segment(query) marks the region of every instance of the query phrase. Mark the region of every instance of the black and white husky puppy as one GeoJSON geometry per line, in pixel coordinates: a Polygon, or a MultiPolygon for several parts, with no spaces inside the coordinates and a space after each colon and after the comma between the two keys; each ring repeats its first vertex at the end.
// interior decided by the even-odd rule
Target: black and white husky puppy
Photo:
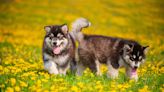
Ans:
{"type": "Polygon", "coordinates": [[[87,27],[91,24],[86,19],[82,18],[79,19],[77,19],[73,24],[73,29],[74,35],[79,44],[76,57],[77,61],[77,75],[82,75],[82,74],[86,67],[90,68],[93,73],[94,71],[97,75],[101,75],[100,66],[101,62],[103,64],[107,64],[108,69],[107,76],[112,78],[116,78],[118,75],[118,69],[121,67],[125,67],[127,76],[136,80],[138,79],[138,76],[136,71],[137,69],[140,65],[142,63],[145,61],[145,57],[146,51],[148,46],[142,46],[138,43],[132,40],[128,40],[119,38],[116,38],[98,35],[88,35],[84,34],[81,32],[82,28],[87,27]]]}
{"type": "Polygon", "coordinates": [[[43,46],[43,54],[44,68],[51,74],[63,74],[65,75],[67,71],[70,67],[70,63],[73,63],[75,59],[75,43],[72,37],[69,33],[68,30],[68,26],[65,24],[61,25],[59,25],[45,26],[46,35],[45,36],[43,46]]]}

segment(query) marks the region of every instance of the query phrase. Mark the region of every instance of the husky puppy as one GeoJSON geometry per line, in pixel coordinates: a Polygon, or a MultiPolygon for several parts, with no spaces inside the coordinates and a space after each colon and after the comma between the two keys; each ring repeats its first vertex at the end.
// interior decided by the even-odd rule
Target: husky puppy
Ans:
{"type": "Polygon", "coordinates": [[[70,63],[73,63],[75,59],[75,43],[72,37],[69,33],[68,30],[68,26],[65,24],[61,25],[59,25],[45,26],[46,35],[45,36],[43,46],[43,56],[44,66],[45,70],[46,70],[51,74],[63,74],[65,75],[67,70],[70,68],[70,63]]]}
{"type": "Polygon", "coordinates": [[[109,37],[105,36],[97,35],[88,35],[84,34],[81,32],[82,28],[87,27],[91,24],[85,19],[83,18],[79,18],[81,19],[77,19],[73,24],[73,30],[75,38],[78,42],[79,44],[76,57],[77,63],[77,75],[82,75],[83,71],[87,68],[86,67],[90,68],[91,71],[96,73],[97,75],[101,75],[100,66],[100,64],[106,64],[108,68],[107,76],[112,78],[116,78],[118,75],[118,69],[121,67],[125,67],[127,76],[136,80],[138,79],[138,76],[136,71],[137,69],[140,65],[142,63],[145,61],[145,56],[147,49],[148,46],[142,46],[138,43],[134,41],[118,38],[109,37]]]}

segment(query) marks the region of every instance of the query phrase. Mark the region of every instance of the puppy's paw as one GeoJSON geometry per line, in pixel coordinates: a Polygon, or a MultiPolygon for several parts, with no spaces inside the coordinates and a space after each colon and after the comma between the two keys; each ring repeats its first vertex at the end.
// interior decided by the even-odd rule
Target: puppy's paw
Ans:
{"type": "Polygon", "coordinates": [[[51,74],[55,74],[55,75],[59,74],[59,72],[55,70],[49,70],[50,75],[51,74]]]}
{"type": "Polygon", "coordinates": [[[102,76],[102,73],[100,72],[96,72],[97,77],[98,76],[102,76]]]}
{"type": "Polygon", "coordinates": [[[138,81],[138,75],[137,74],[135,75],[130,76],[130,79],[137,81],[138,81]]]}
{"type": "Polygon", "coordinates": [[[114,79],[118,78],[118,72],[108,72],[107,75],[108,78],[114,79]]]}
{"type": "Polygon", "coordinates": [[[59,74],[57,67],[55,63],[51,61],[44,63],[44,69],[46,70],[51,74],[56,74],[54,75],[59,74]]]}

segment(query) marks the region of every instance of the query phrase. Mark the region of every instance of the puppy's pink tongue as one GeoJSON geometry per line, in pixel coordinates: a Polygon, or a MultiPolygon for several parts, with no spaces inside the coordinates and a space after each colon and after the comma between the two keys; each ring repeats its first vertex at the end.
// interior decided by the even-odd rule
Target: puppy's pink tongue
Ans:
{"type": "Polygon", "coordinates": [[[137,73],[136,69],[137,70],[138,69],[132,68],[131,73],[131,75],[136,75],[137,73]]]}
{"type": "Polygon", "coordinates": [[[56,47],[54,48],[53,49],[53,53],[55,54],[59,54],[60,52],[60,47],[56,47]]]}

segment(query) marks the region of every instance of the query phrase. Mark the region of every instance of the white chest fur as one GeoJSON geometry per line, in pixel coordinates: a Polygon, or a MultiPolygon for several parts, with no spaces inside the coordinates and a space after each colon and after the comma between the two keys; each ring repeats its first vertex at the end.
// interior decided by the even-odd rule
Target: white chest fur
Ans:
{"type": "Polygon", "coordinates": [[[61,65],[66,64],[64,63],[68,62],[69,55],[67,54],[68,55],[60,56],[53,58],[53,60],[56,64],[61,65]]]}

